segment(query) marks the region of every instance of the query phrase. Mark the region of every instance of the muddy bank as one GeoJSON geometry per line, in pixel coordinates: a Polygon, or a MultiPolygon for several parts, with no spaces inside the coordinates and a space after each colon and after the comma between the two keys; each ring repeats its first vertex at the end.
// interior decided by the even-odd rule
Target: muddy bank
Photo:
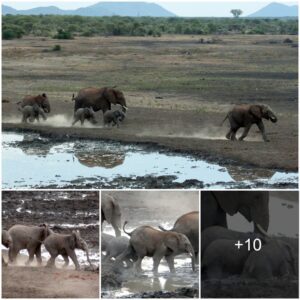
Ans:
{"type": "Polygon", "coordinates": [[[99,276],[96,272],[54,269],[54,270],[42,267],[24,267],[10,266],[2,269],[2,297],[5,298],[99,298],[99,276]]]}

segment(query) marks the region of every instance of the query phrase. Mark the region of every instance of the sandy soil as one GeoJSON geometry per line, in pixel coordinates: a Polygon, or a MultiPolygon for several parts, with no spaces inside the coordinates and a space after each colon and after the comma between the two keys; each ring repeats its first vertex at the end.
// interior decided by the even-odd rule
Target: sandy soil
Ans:
{"type": "MultiPolygon", "coordinates": [[[[3,41],[3,130],[10,129],[34,130],[50,136],[120,140],[128,142],[149,142],[178,151],[188,151],[208,160],[257,166],[266,168],[297,171],[298,161],[297,146],[298,142],[297,89],[297,49],[282,43],[286,36],[222,36],[213,44],[199,44],[197,36],[170,36],[159,38],[77,38],[72,41],[59,41],[63,49],[59,54],[46,51],[58,41],[28,37],[15,41],[3,41]],[[81,88],[88,86],[112,86],[116,84],[125,94],[129,108],[127,118],[119,129],[89,128],[71,127],[73,104],[70,97],[81,88]],[[219,126],[227,112],[234,103],[264,103],[270,105],[278,116],[278,124],[264,123],[271,142],[265,144],[254,125],[245,142],[231,142],[224,139],[228,124],[219,126]],[[20,117],[14,104],[27,94],[37,94],[45,91],[49,96],[53,108],[46,126],[18,124],[20,117]]],[[[100,125],[103,117],[99,112],[100,125]]]]}

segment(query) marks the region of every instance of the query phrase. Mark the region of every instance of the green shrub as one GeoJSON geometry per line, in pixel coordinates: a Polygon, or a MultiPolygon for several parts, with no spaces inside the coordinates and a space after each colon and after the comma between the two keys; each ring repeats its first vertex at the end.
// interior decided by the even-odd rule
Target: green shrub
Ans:
{"type": "Polygon", "coordinates": [[[73,39],[73,36],[71,32],[63,30],[64,29],[58,29],[56,36],[55,34],[53,38],[58,39],[73,39]]]}
{"type": "Polygon", "coordinates": [[[54,45],[52,49],[52,51],[61,51],[61,47],[58,43],[57,45],[54,45]]]}

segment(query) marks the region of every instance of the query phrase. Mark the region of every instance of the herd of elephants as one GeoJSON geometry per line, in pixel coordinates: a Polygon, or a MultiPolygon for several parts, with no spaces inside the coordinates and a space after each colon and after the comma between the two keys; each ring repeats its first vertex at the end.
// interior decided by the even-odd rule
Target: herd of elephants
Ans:
{"type": "MultiPolygon", "coordinates": [[[[297,276],[297,256],[290,244],[277,238],[271,236],[267,233],[269,225],[269,192],[253,191],[255,192],[202,192],[201,199],[201,268],[202,280],[209,279],[221,279],[236,275],[246,278],[261,279],[271,279],[275,277],[284,278],[297,276]],[[253,222],[254,226],[253,232],[241,232],[228,229],[226,215],[233,215],[237,213],[242,214],[249,222],[253,222]],[[238,240],[243,243],[250,239],[252,247],[239,250],[235,245],[238,240]],[[256,251],[255,244],[251,242],[258,238],[262,246],[260,251],[256,251]]],[[[122,213],[119,203],[111,195],[106,195],[101,204],[101,229],[104,221],[112,225],[115,232],[115,236],[101,232],[101,252],[102,262],[107,262],[113,260],[113,266],[118,268],[125,267],[129,268],[134,266],[136,273],[142,272],[142,261],[144,257],[153,257],[153,272],[157,275],[160,262],[164,257],[171,272],[175,272],[174,263],[174,257],[184,253],[191,257],[191,269],[195,271],[195,265],[199,263],[199,229],[200,225],[199,218],[199,211],[186,212],[175,221],[172,229],[168,230],[158,225],[158,229],[148,226],[139,226],[129,233],[126,229],[127,220],[123,224],[123,232],[130,237],[121,236],[121,219],[122,213]]]]}
{"type": "MultiPolygon", "coordinates": [[[[75,103],[74,108],[74,118],[72,125],[79,121],[83,126],[85,119],[94,124],[98,123],[95,112],[99,111],[103,112],[103,126],[115,126],[119,127],[120,123],[125,119],[127,109],[126,100],[123,92],[117,89],[108,87],[97,88],[93,87],[81,89],[75,98],[74,93],[72,99],[75,103]],[[121,105],[121,110],[112,110],[112,105],[121,105]]],[[[228,113],[222,123],[228,118],[230,125],[226,138],[230,140],[236,140],[236,133],[241,128],[245,128],[238,140],[242,140],[247,136],[252,125],[256,124],[262,135],[264,142],[269,141],[264,129],[263,119],[269,120],[274,123],[277,122],[277,117],[269,106],[261,104],[240,104],[233,107],[228,113]]],[[[46,114],[51,112],[50,103],[46,93],[34,96],[26,96],[18,103],[19,109],[22,113],[22,122],[29,122],[39,121],[40,116],[46,121],[46,114]]]]}

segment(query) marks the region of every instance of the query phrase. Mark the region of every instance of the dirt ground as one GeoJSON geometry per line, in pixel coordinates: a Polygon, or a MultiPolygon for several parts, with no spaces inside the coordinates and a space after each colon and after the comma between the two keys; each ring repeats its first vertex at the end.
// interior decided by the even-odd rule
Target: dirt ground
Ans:
{"type": "MultiPolygon", "coordinates": [[[[51,269],[45,268],[46,260],[44,246],[42,246],[42,253],[43,265],[38,267],[34,259],[32,266],[24,266],[29,255],[19,253],[16,264],[10,264],[6,267],[2,267],[2,298],[99,298],[99,254],[96,260],[94,254],[99,252],[99,196],[98,192],[85,192],[47,191],[43,192],[39,191],[4,191],[2,194],[2,229],[8,229],[15,224],[32,225],[37,225],[43,223],[47,223],[54,232],[68,234],[73,230],[80,230],[80,234],[88,244],[90,255],[93,254],[92,262],[94,267],[93,272],[89,267],[84,256],[80,256],[83,252],[80,250],[75,250],[80,264],[80,271],[76,271],[72,262],[67,268],[62,269],[62,262],[56,259],[56,268],[51,269]]],[[[5,261],[8,261],[7,255],[7,251],[2,250],[5,261]]]]}
{"type": "MultiPolygon", "coordinates": [[[[213,37],[205,35],[204,39],[212,42],[203,44],[199,43],[200,36],[167,36],[159,38],[147,37],[113,37],[77,38],[67,41],[30,37],[26,37],[19,40],[3,41],[3,129],[33,129],[49,136],[72,137],[80,137],[117,140],[129,142],[150,142],[177,151],[188,151],[208,160],[257,166],[272,169],[298,171],[298,113],[297,100],[298,95],[297,70],[298,48],[282,42],[288,36],[244,35],[228,35],[213,37]],[[86,86],[116,86],[124,92],[129,108],[126,119],[120,129],[88,128],[71,127],[73,109],[72,94],[86,86]],[[276,124],[264,121],[271,142],[265,144],[254,125],[245,142],[231,142],[224,139],[228,124],[219,126],[229,109],[236,103],[264,103],[271,106],[278,117],[276,124]],[[54,122],[49,126],[19,124],[21,117],[15,104],[25,95],[42,93],[46,92],[51,102],[52,111],[48,118],[54,122]],[[63,50],[56,52],[50,51],[55,44],[60,44],[63,50]]],[[[299,41],[296,36],[289,36],[295,44],[299,41]]],[[[103,114],[99,113],[100,124],[103,114]]]]}

